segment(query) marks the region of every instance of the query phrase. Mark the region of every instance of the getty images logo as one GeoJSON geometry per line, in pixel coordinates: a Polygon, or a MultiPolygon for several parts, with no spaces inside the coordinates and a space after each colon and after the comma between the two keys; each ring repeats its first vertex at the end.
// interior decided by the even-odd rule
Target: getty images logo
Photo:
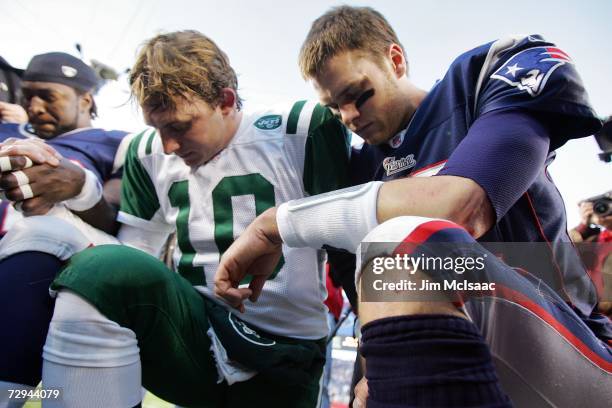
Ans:
{"type": "Polygon", "coordinates": [[[415,166],[416,162],[414,158],[414,154],[410,154],[406,156],[396,160],[395,156],[391,157],[386,157],[383,161],[382,165],[386,172],[386,176],[390,176],[394,174],[398,173],[411,168],[415,166]]]}

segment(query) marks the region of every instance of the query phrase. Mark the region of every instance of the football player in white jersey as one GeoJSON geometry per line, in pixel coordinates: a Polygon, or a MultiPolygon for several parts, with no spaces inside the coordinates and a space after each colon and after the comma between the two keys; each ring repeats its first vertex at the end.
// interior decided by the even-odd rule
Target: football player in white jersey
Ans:
{"type": "Polygon", "coordinates": [[[289,200],[333,190],[348,184],[349,131],[326,108],[304,101],[258,112],[244,111],[237,90],[237,79],[226,55],[209,38],[193,30],[159,35],[145,43],[131,72],[130,83],[148,124],[155,128],[138,134],[128,149],[123,179],[119,239],[129,246],[109,245],[92,248],[76,254],[51,287],[58,291],[56,307],[44,350],[43,387],[63,389],[61,406],[133,407],[141,402],[141,385],[166,400],[185,406],[238,407],[247,406],[314,407],[318,402],[327,331],[325,315],[323,269],[324,254],[314,249],[287,249],[274,262],[276,268],[258,301],[237,317],[213,296],[214,275],[221,255],[259,213],[289,200]],[[178,236],[174,254],[175,274],[155,258],[171,232],[178,236]]]}

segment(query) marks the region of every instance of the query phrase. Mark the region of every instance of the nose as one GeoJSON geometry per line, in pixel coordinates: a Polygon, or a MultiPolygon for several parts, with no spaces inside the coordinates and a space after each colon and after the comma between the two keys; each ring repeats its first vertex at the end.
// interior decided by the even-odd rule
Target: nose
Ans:
{"type": "Polygon", "coordinates": [[[347,104],[340,107],[339,108],[341,119],[344,124],[349,127],[354,124],[355,120],[361,115],[355,104],[351,103],[352,104],[347,104]]]}
{"type": "Polygon", "coordinates": [[[43,114],[45,111],[45,104],[43,100],[37,96],[33,96],[33,97],[26,101],[27,104],[26,109],[30,114],[37,116],[43,114]]]}
{"type": "Polygon", "coordinates": [[[165,154],[171,154],[177,151],[180,147],[180,145],[175,138],[169,136],[165,134],[163,133],[165,132],[160,132],[160,134],[164,151],[165,154]]]}

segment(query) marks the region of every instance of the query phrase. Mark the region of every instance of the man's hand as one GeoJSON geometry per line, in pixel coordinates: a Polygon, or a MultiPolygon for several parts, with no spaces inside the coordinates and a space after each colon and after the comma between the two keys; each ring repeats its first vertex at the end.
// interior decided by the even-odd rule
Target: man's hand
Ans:
{"type": "Polygon", "coordinates": [[[45,214],[57,203],[72,198],[79,194],[85,181],[85,174],[82,168],[66,159],[62,159],[56,168],[46,163],[32,166],[21,171],[27,178],[32,194],[32,198],[24,197],[20,179],[15,176],[15,172],[2,173],[0,177],[0,188],[4,190],[5,197],[9,200],[16,202],[22,202],[21,208],[25,215],[40,215],[45,214]]]}
{"type": "Polygon", "coordinates": [[[593,207],[593,203],[588,201],[583,201],[579,203],[579,209],[581,224],[586,225],[588,225],[587,226],[591,224],[593,220],[592,219],[594,214],[593,207]]]}
{"type": "Polygon", "coordinates": [[[52,147],[41,140],[35,139],[22,139],[10,138],[0,144],[0,158],[8,156],[10,170],[0,173],[0,189],[4,190],[4,197],[19,204],[25,215],[40,215],[45,214],[52,208],[55,203],[71,198],[79,194],[85,180],[85,174],[81,168],[65,159],[52,147]],[[29,168],[26,157],[36,164],[29,168]]]}
{"type": "Polygon", "coordinates": [[[13,104],[5,102],[0,102],[0,121],[7,123],[28,123],[28,116],[26,112],[23,107],[17,104],[13,104]]]}
{"type": "Polygon", "coordinates": [[[368,395],[368,386],[366,377],[362,377],[360,381],[356,385],[354,389],[354,395],[353,408],[366,408],[366,403],[368,395]]]}
{"type": "MultiPolygon", "coordinates": [[[[4,157],[25,156],[30,158],[34,163],[41,164],[46,163],[52,166],[58,166],[59,162],[62,157],[54,148],[43,141],[39,139],[26,139],[8,138],[2,143],[0,143],[0,157],[4,157]]],[[[11,170],[19,170],[14,168],[11,170]]]]}
{"type": "MultiPolygon", "coordinates": [[[[55,204],[78,196],[82,191],[87,177],[83,168],[63,158],[55,149],[39,139],[20,139],[10,138],[0,144],[0,164],[2,168],[10,168],[10,170],[0,173],[0,189],[4,190],[4,196],[15,203],[27,216],[46,214],[55,204]],[[33,162],[38,165],[27,168],[33,162]],[[30,159],[29,164],[25,157],[30,159]]],[[[81,211],[73,211],[87,223],[110,234],[116,234],[119,225],[116,219],[116,209],[102,199],[90,209],[81,211]]]]}
{"type": "Polygon", "coordinates": [[[259,296],[266,280],[272,273],[282,254],[282,242],[276,221],[276,208],[271,208],[263,213],[253,221],[240,237],[231,245],[221,258],[215,277],[215,293],[224,299],[232,306],[243,312],[245,311],[244,302],[247,298],[254,302],[259,296]],[[253,276],[248,288],[238,288],[240,281],[247,275],[253,276]]]}

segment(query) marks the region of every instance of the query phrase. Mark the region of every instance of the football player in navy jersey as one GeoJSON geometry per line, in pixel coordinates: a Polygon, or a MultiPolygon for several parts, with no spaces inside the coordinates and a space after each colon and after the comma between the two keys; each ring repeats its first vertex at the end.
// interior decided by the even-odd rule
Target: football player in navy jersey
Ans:
{"type": "Polygon", "coordinates": [[[474,242],[530,242],[534,249],[541,242],[553,268],[552,275],[533,264],[531,257],[502,253],[505,263],[491,255],[484,262],[486,280],[500,285],[485,296],[466,297],[462,302],[359,302],[359,315],[363,325],[361,352],[365,358],[367,383],[362,381],[358,401],[363,403],[369,387],[368,406],[528,406],[605,406],[612,397],[611,322],[594,312],[597,299],[594,286],[574,252],[563,245],[569,243],[563,202],[546,169],[556,150],[568,140],[591,135],[601,127],[570,57],[561,49],[537,35],[503,39],[482,45],[457,57],[446,74],[428,93],[417,88],[408,78],[408,65],[403,47],[383,15],[371,9],[342,6],[328,12],[315,21],[300,51],[300,66],[304,77],[312,81],[322,103],[336,112],[347,126],[367,142],[352,158],[355,187],[320,196],[292,201],[263,213],[223,255],[216,277],[217,293],[239,308],[245,299],[256,300],[269,271],[260,268],[278,257],[282,243],[291,247],[335,247],[358,253],[356,281],[372,271],[372,259],[412,253],[412,249],[434,242],[452,242],[482,254],[487,252],[474,242]],[[360,252],[360,242],[401,242],[390,250],[360,252]],[[247,273],[254,276],[249,288],[238,288],[238,283],[247,273]]]}
{"type": "Polygon", "coordinates": [[[92,128],[91,120],[96,116],[96,108],[92,93],[98,81],[95,72],[79,59],[68,54],[53,52],[33,57],[24,73],[22,86],[23,102],[30,121],[26,125],[0,123],[0,187],[3,191],[3,199],[0,205],[2,237],[0,241],[0,320],[5,329],[0,337],[0,406],[5,406],[8,389],[25,389],[36,386],[41,377],[42,349],[53,310],[53,300],[49,295],[49,285],[62,263],[62,249],[74,244],[86,246],[91,242],[105,242],[112,239],[103,231],[112,233],[118,204],[122,161],[121,143],[128,140],[125,132],[92,128]],[[83,235],[68,234],[67,224],[76,225],[83,235]],[[42,214],[54,215],[54,217],[27,217],[42,214]],[[12,207],[18,207],[26,218],[12,207]]]}
{"type": "MultiPolygon", "coordinates": [[[[115,156],[126,132],[106,130],[91,128],[91,120],[96,117],[97,111],[92,92],[97,83],[96,73],[78,58],[65,53],[53,52],[33,57],[23,75],[22,89],[24,106],[28,113],[29,123],[25,125],[11,124],[0,124],[0,139],[3,149],[2,156],[17,155],[28,152],[29,142],[25,143],[19,140],[44,140],[66,159],[57,162],[49,148],[49,162],[45,162],[42,156],[38,165],[27,169],[9,169],[22,171],[29,183],[20,183],[12,172],[3,167],[0,185],[9,201],[20,203],[20,207],[26,215],[45,214],[55,204],[77,196],[83,187],[89,170],[110,191],[118,191],[120,180],[115,156]],[[61,178],[63,183],[56,183],[61,178]]],[[[117,211],[101,200],[85,210],[79,206],[79,215],[89,223],[111,233],[117,211]]],[[[113,203],[119,204],[116,196],[113,203]]]]}

